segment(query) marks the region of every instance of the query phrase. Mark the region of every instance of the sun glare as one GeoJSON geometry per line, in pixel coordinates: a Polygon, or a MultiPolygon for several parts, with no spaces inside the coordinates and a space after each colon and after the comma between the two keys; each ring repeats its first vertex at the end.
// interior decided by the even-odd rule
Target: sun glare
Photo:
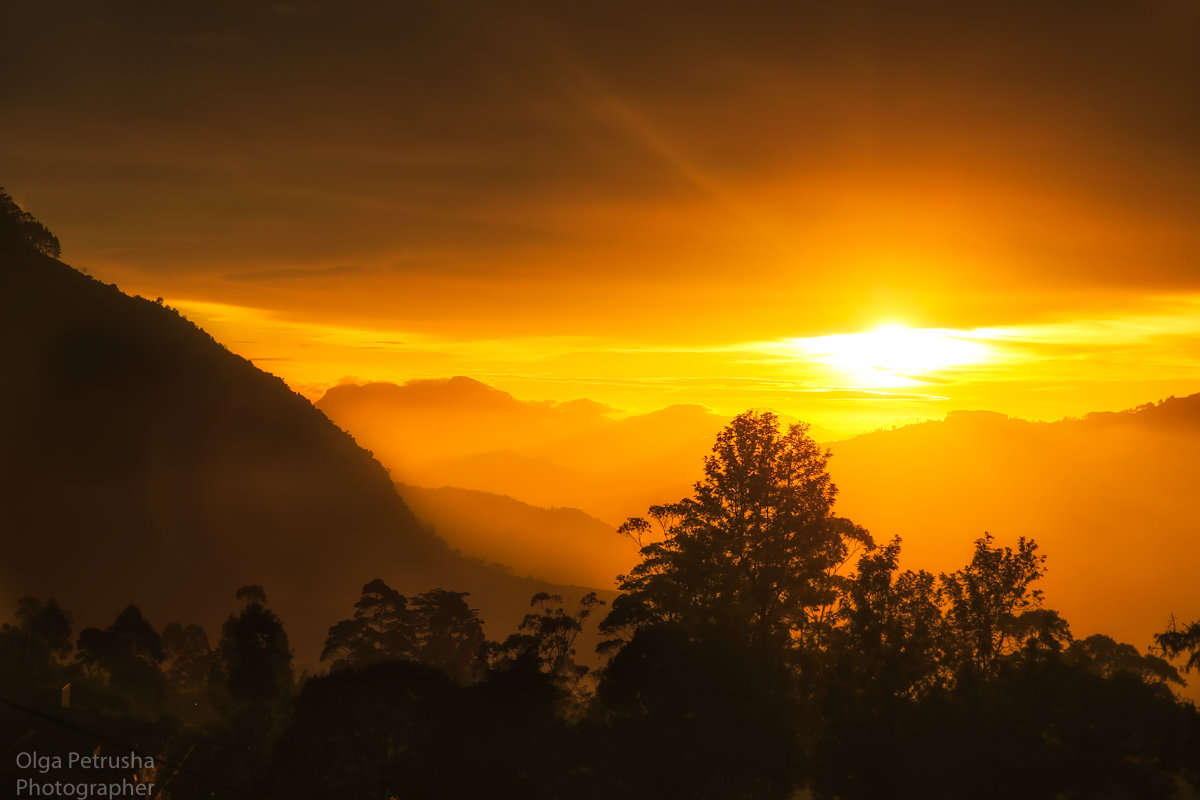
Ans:
{"type": "Polygon", "coordinates": [[[922,329],[889,324],[868,332],[832,335],[793,340],[792,344],[805,355],[831,367],[855,386],[867,388],[883,388],[918,385],[937,373],[951,368],[987,361],[992,349],[969,333],[947,329],[922,329]]]}

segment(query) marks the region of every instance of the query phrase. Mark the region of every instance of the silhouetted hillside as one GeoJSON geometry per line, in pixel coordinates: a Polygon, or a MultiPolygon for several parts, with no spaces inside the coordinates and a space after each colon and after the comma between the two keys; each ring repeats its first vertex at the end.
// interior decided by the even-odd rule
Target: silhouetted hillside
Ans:
{"type": "Polygon", "coordinates": [[[1076,425],[1092,430],[1115,428],[1158,430],[1169,433],[1200,433],[1200,393],[1181,398],[1170,397],[1155,403],[1147,403],[1136,408],[1118,412],[1096,412],[1088,414],[1081,420],[1073,421],[1076,425]]]}
{"type": "Polygon", "coordinates": [[[433,489],[399,484],[399,493],[418,518],[429,523],[454,547],[473,556],[509,566],[517,573],[555,582],[607,588],[614,588],[616,575],[628,572],[639,559],[638,548],[630,540],[618,536],[613,527],[577,509],[560,507],[542,508],[523,503],[506,496],[451,487],[433,489]]]}
{"type": "Polygon", "coordinates": [[[0,607],[11,609],[17,595],[54,596],[85,625],[105,622],[129,602],[138,603],[157,626],[173,620],[205,623],[211,631],[239,586],[262,583],[288,627],[300,658],[312,658],[329,625],[346,614],[364,582],[379,575],[407,593],[438,587],[466,590],[498,635],[512,630],[543,583],[514,578],[459,556],[445,542],[416,522],[380,464],[284,383],[224,349],[200,329],[159,303],[128,296],[47,256],[12,226],[0,229],[0,362],[5,388],[0,400],[0,522],[4,551],[0,561],[0,607]]]}
{"type": "Polygon", "coordinates": [[[373,411],[404,411],[435,410],[441,412],[455,411],[476,414],[490,411],[523,414],[531,418],[538,417],[538,407],[518,401],[509,394],[468,377],[457,376],[443,380],[415,380],[402,385],[380,382],[357,385],[348,384],[331,388],[321,400],[322,405],[338,411],[346,410],[351,404],[358,404],[373,411]]]}

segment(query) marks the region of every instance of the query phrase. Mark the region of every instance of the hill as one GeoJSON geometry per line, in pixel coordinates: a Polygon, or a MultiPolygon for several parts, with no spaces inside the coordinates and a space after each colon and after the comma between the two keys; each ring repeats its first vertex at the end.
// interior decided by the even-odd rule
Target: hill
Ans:
{"type": "MultiPolygon", "coordinates": [[[[1200,450],[1200,394],[1054,422],[1031,422],[982,411],[953,411],[944,419],[864,435],[831,444],[830,471],[839,488],[838,512],[867,527],[882,542],[897,534],[904,539],[904,565],[935,570],[954,570],[969,557],[973,540],[988,531],[1011,543],[1020,535],[1035,538],[1048,558],[1047,603],[1063,612],[1079,637],[1102,631],[1145,648],[1173,615],[1185,620],[1200,617],[1200,602],[1190,570],[1200,559],[1200,474],[1193,455],[1200,450]]],[[[653,504],[685,497],[721,419],[695,406],[679,406],[619,420],[602,416],[584,427],[557,426],[557,439],[547,437],[521,450],[482,451],[421,465],[409,483],[455,486],[504,494],[535,505],[577,507],[613,525],[653,504]]],[[[399,440],[397,430],[372,425],[387,417],[362,413],[351,430],[376,446],[399,440]]],[[[606,562],[622,558],[623,540],[580,537],[591,561],[606,562]]],[[[463,550],[492,553],[500,544],[464,540],[463,550]]],[[[496,507],[490,530],[508,529],[507,510],[496,507]]],[[[355,387],[344,387],[342,412],[354,403],[355,387]]],[[[557,546],[558,532],[544,530],[543,546],[557,546]]],[[[510,432],[496,432],[487,444],[507,444],[510,432]]]]}
{"type": "Polygon", "coordinates": [[[685,495],[699,476],[700,460],[728,419],[697,405],[677,405],[644,414],[617,417],[615,410],[586,399],[561,403],[525,402],[470,378],[460,376],[441,380],[417,380],[401,385],[382,383],[335,386],[315,405],[374,452],[400,482],[424,486],[449,485],[508,496],[532,505],[577,507],[614,526],[666,497],[685,495]]]}
{"type": "Polygon", "coordinates": [[[516,574],[533,576],[550,581],[612,589],[617,575],[626,573],[638,562],[638,551],[633,543],[618,536],[613,527],[577,509],[560,507],[544,508],[529,505],[506,496],[451,487],[433,488],[398,485],[400,495],[419,518],[429,523],[457,550],[511,567],[516,574]]]}
{"type": "Polygon", "coordinates": [[[1101,631],[1144,648],[1153,633],[1164,629],[1172,613],[1184,620],[1200,616],[1200,599],[1193,571],[1200,559],[1200,507],[1196,502],[1200,477],[1194,454],[1200,451],[1200,395],[1169,399],[1120,413],[1105,413],[1047,423],[1035,423],[984,412],[955,412],[944,419],[870,434],[834,444],[830,470],[840,489],[838,510],[883,538],[899,535],[904,539],[905,564],[937,570],[954,568],[969,551],[971,540],[988,530],[1005,542],[1023,536],[1035,538],[1048,558],[1047,604],[1062,611],[1078,637],[1101,631]]]}
{"type": "Polygon", "coordinates": [[[130,297],[61,263],[15,226],[0,226],[0,364],[6,388],[0,398],[0,609],[12,609],[18,595],[53,596],[76,615],[76,627],[108,624],[124,604],[136,602],[158,627],[172,621],[203,623],[213,635],[238,586],[261,583],[288,627],[300,660],[313,661],[330,624],[349,615],[363,583],[380,576],[406,593],[437,587],[470,591],[495,637],[514,630],[533,592],[565,589],[518,578],[462,556],[416,519],[400,499],[386,470],[345,433],[277,378],[224,349],[202,330],[158,302],[130,297]]]}

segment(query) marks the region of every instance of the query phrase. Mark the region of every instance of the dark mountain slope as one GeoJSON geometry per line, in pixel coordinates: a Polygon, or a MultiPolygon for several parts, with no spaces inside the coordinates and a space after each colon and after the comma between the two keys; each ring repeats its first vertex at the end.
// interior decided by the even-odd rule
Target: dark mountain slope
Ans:
{"type": "Polygon", "coordinates": [[[330,624],[348,615],[363,583],[378,575],[407,593],[438,587],[469,591],[497,636],[515,627],[532,594],[546,585],[517,579],[464,558],[418,522],[397,495],[387,472],[346,434],[280,381],[231,353],[168,307],[125,295],[43,254],[10,227],[0,229],[0,601],[9,610],[19,595],[55,596],[83,625],[107,624],[124,604],[136,601],[157,626],[172,620],[203,622],[210,631],[232,605],[235,588],[260,582],[288,626],[301,659],[313,657],[330,624]]]}

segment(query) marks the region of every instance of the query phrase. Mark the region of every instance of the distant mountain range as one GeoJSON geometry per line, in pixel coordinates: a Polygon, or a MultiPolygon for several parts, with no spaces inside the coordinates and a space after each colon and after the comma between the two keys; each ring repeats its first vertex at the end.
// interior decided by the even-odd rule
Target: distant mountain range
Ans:
{"type": "Polygon", "coordinates": [[[54,597],[76,616],[76,628],[109,624],[124,604],[137,603],[157,627],[172,621],[203,623],[214,636],[223,615],[236,606],[234,591],[245,584],[261,584],[283,619],[302,662],[313,662],[330,625],[350,615],[362,584],[379,576],[407,594],[438,587],[470,592],[495,637],[513,631],[536,591],[583,592],[515,576],[459,554],[414,516],[397,494],[387,470],[287,385],[225,349],[204,332],[162,303],[130,297],[51,258],[11,226],[0,228],[0,471],[0,616],[7,616],[19,595],[54,597]]]}
{"type": "Polygon", "coordinates": [[[1200,553],[1200,395],[1166,400],[1123,412],[1091,414],[1082,419],[1035,423],[982,412],[953,412],[945,419],[862,436],[832,445],[831,472],[840,489],[838,509],[882,538],[900,535],[904,540],[905,565],[950,570],[968,558],[971,540],[988,530],[1005,542],[1023,536],[1035,538],[1048,558],[1047,603],[1063,612],[1078,636],[1103,631],[1145,648],[1153,632],[1164,630],[1172,613],[1183,620],[1200,617],[1200,592],[1195,575],[1200,553]]]}
{"type": "MultiPolygon", "coordinates": [[[[968,560],[973,540],[987,531],[1014,545],[1018,536],[1033,537],[1048,557],[1047,603],[1063,612],[1079,636],[1103,630],[1144,648],[1174,613],[1180,620],[1200,617],[1200,599],[1193,572],[1200,558],[1200,395],[1163,400],[1123,412],[1090,414],[1081,419],[1036,424],[988,412],[954,411],[943,421],[921,423],[832,443],[831,473],[840,490],[838,512],[866,526],[879,541],[903,537],[905,566],[950,571],[968,560]]],[[[339,387],[317,405],[374,449],[389,466],[389,454],[404,448],[405,432],[450,423],[438,414],[452,405],[454,417],[466,420],[451,450],[439,451],[436,441],[424,440],[411,448],[422,456],[393,466],[409,484],[462,487],[503,494],[534,505],[575,507],[614,525],[652,504],[686,497],[724,419],[693,405],[617,420],[596,407],[574,424],[564,424],[551,404],[525,404],[465,377],[397,386],[339,387]],[[468,398],[485,398],[504,429],[483,432],[468,398]],[[457,395],[463,402],[436,402],[424,408],[393,400],[418,395],[457,395]],[[535,419],[536,436],[522,444],[524,419],[535,419]],[[393,398],[367,408],[366,396],[393,398]]],[[[444,517],[468,497],[443,489],[422,499],[421,511],[444,526],[452,523],[464,550],[536,573],[538,548],[560,548],[566,538],[585,551],[579,562],[611,564],[629,558],[623,538],[568,534],[569,523],[556,528],[531,522],[531,511],[488,500],[489,514],[444,517]],[[500,542],[486,543],[487,531],[503,531],[500,542]],[[521,518],[522,534],[511,531],[521,518]]]]}
{"type": "Polygon", "coordinates": [[[452,487],[432,489],[399,484],[400,495],[419,518],[431,524],[453,547],[472,556],[508,566],[518,575],[529,575],[554,582],[614,589],[616,576],[628,572],[639,560],[638,548],[630,539],[618,536],[614,527],[575,508],[542,508],[523,503],[506,496],[452,487]]]}
{"type": "Polygon", "coordinates": [[[472,379],[460,376],[448,379],[412,381],[403,385],[383,383],[338,386],[329,390],[315,405],[369,448],[403,484],[426,486],[450,485],[509,496],[533,505],[578,507],[614,526],[663,498],[687,492],[697,476],[697,456],[708,451],[714,436],[729,420],[698,405],[676,405],[646,414],[617,418],[609,407],[584,399],[563,403],[525,402],[472,379]]]}

